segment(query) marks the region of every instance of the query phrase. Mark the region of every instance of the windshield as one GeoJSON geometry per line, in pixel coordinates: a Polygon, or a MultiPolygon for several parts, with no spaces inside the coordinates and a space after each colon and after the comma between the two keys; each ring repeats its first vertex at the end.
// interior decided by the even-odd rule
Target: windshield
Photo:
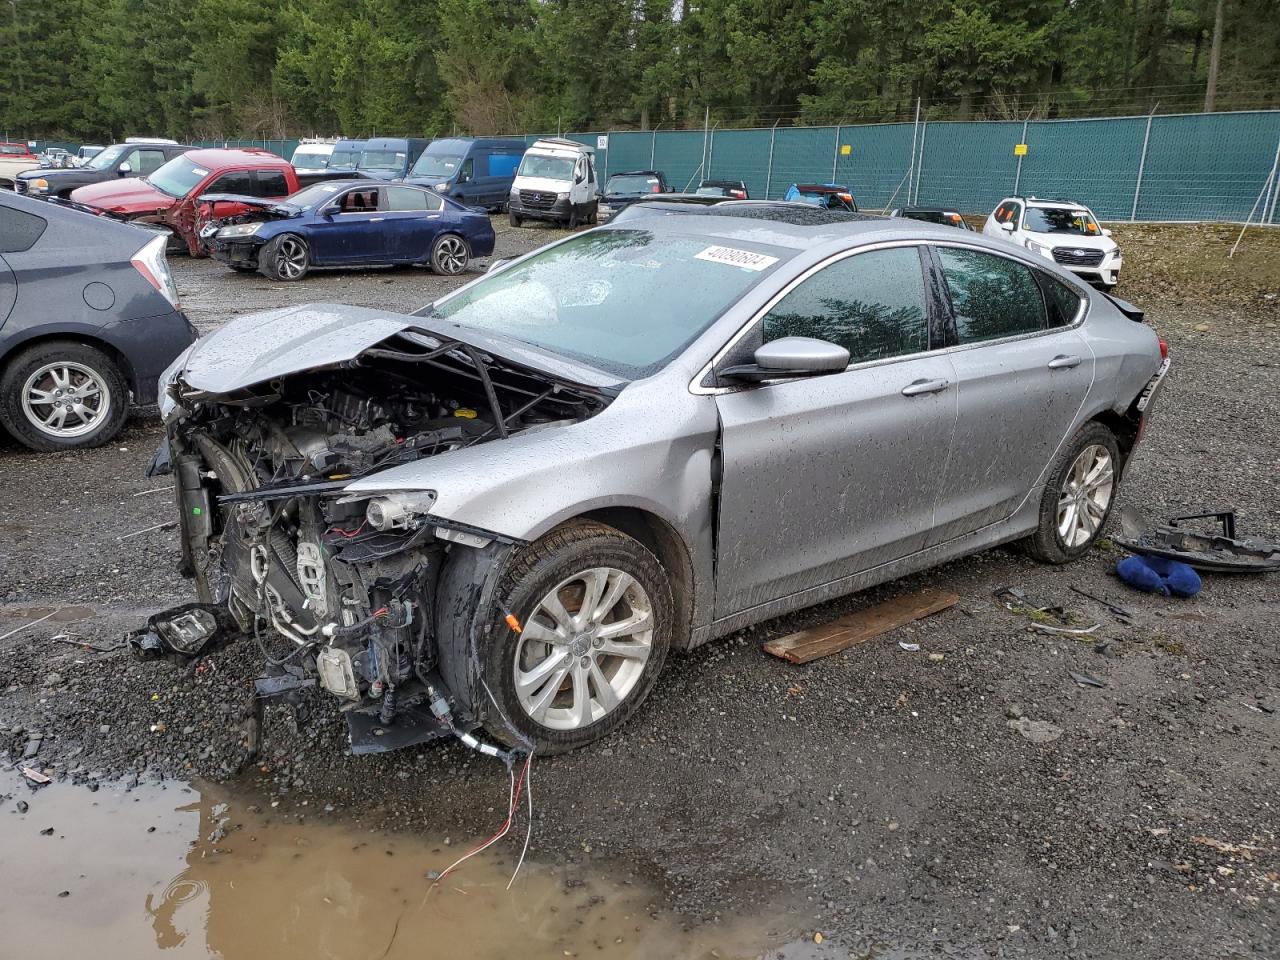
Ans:
{"type": "Polygon", "coordinates": [[[296,167],[301,167],[315,169],[325,169],[328,165],[332,151],[320,147],[310,146],[300,146],[295,151],[290,162],[296,167]]]}
{"type": "Polygon", "coordinates": [[[458,156],[435,155],[428,153],[424,153],[418,159],[411,171],[413,175],[446,178],[452,178],[462,163],[464,157],[458,156]]]}
{"type": "Polygon", "coordinates": [[[631,194],[635,195],[661,192],[661,183],[656,177],[641,175],[619,175],[609,178],[605,192],[609,194],[631,194]]]}
{"type": "Polygon", "coordinates": [[[360,151],[358,147],[353,145],[338,145],[330,155],[328,167],[335,168],[353,167],[359,162],[360,151]]]}
{"type": "Polygon", "coordinates": [[[561,181],[569,181],[573,179],[574,171],[576,162],[575,158],[543,155],[525,153],[518,170],[518,176],[542,178],[561,181]]]}
{"type": "Polygon", "coordinates": [[[369,170],[399,171],[404,167],[406,160],[406,153],[402,151],[388,150],[363,150],[360,155],[359,168],[369,170]]]}
{"type": "Polygon", "coordinates": [[[122,145],[105,149],[96,154],[86,165],[88,169],[103,170],[114,167],[129,147],[122,145]]]}
{"type": "Polygon", "coordinates": [[[166,163],[149,176],[145,180],[159,190],[175,198],[184,197],[209,174],[209,170],[198,166],[185,156],[178,156],[166,163]]]}
{"type": "Polygon", "coordinates": [[[1035,233],[1049,233],[1100,236],[1101,232],[1097,223],[1088,211],[1074,208],[1051,208],[1027,207],[1024,220],[1025,229],[1035,233]]]}
{"type": "Polygon", "coordinates": [[[333,181],[314,185],[299,191],[280,202],[276,206],[304,211],[308,211],[322,204],[349,185],[350,181],[333,181]]]}
{"type": "Polygon", "coordinates": [[[728,188],[715,186],[705,186],[697,188],[696,194],[700,196],[723,197],[730,196],[728,188]]]}
{"type": "Polygon", "coordinates": [[[656,236],[648,230],[612,230],[584,233],[485,278],[435,306],[433,317],[517,339],[633,380],[656,371],[687,346],[751,287],[769,274],[786,254],[777,248],[734,241],[733,247],[709,244],[707,238],[678,235],[656,236]]]}

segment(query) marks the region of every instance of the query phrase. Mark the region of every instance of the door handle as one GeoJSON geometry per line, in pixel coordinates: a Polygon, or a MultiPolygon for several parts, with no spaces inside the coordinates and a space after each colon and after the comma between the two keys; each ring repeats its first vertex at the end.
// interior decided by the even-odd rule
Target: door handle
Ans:
{"type": "Polygon", "coordinates": [[[910,397],[941,392],[949,386],[949,382],[945,379],[937,379],[933,380],[917,380],[908,385],[901,390],[902,395],[910,397]]]}
{"type": "Polygon", "coordinates": [[[1048,362],[1047,367],[1050,369],[1067,369],[1077,367],[1081,362],[1081,357],[1074,355],[1058,355],[1048,362]]]}
{"type": "Polygon", "coordinates": [[[374,217],[370,218],[369,222],[381,222],[386,219],[383,217],[374,217]]]}

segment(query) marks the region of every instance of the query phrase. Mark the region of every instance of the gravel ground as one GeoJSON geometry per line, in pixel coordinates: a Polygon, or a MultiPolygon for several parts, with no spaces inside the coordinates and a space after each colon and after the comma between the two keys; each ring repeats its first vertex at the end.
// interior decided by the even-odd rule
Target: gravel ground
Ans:
{"type": "MultiPolygon", "coordinates": [[[[1004,548],[764,625],[674,660],[647,704],[623,730],[593,748],[535,764],[537,791],[533,854],[545,861],[620,861],[652,878],[669,903],[695,921],[790,908],[805,914],[839,950],[855,956],[1204,957],[1280,956],[1280,729],[1280,612],[1276,579],[1209,577],[1195,600],[1167,600],[1126,591],[1109,573],[1120,554],[1106,542],[1069,568],[1044,567],[1004,548]],[[925,584],[958,592],[959,607],[835,657],[797,668],[762,654],[761,642],[925,584]],[[1111,648],[1031,634],[1026,620],[995,603],[991,591],[1012,584],[1097,620],[1111,648]],[[1112,597],[1135,613],[1127,627],[1069,587],[1112,597]],[[1099,678],[1104,689],[1077,688],[1069,669],[1099,678]]],[[[141,476],[160,434],[153,411],[143,410],[107,448],[79,454],[34,455],[0,439],[0,634],[57,609],[57,617],[0,642],[0,751],[76,781],[171,776],[229,779],[239,759],[235,719],[260,661],[248,644],[228,649],[192,672],[49,641],[60,633],[108,647],[155,609],[192,599],[190,586],[173,572],[180,548],[172,530],[119,538],[171,518],[163,482],[141,476]]],[[[1221,503],[1236,507],[1243,532],[1280,534],[1280,304],[1264,290],[1237,304],[1209,293],[1199,300],[1167,287],[1141,291],[1150,321],[1169,339],[1175,362],[1159,415],[1121,491],[1123,504],[1159,516],[1221,503]]],[[[345,726],[326,700],[312,725],[298,734],[280,717],[269,726],[261,769],[244,776],[246,787],[331,804],[334,815],[453,836],[489,835],[507,786],[503,769],[451,745],[356,759],[345,754],[345,726]]],[[[436,296],[448,283],[421,270],[331,273],[292,286],[229,274],[213,263],[176,260],[177,281],[192,317],[207,330],[231,314],[292,302],[328,300],[412,309],[436,296]]],[[[527,249],[556,234],[499,227],[499,256],[527,249]]]]}

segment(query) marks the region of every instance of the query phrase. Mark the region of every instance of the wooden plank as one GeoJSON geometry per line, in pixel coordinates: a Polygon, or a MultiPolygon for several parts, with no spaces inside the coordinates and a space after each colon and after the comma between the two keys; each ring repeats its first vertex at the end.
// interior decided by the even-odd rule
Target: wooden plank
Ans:
{"type": "Polygon", "coordinates": [[[944,610],[958,603],[959,597],[953,593],[930,588],[891,599],[875,606],[849,614],[829,623],[815,626],[764,643],[764,651],[796,664],[803,664],[838,652],[881,635],[895,628],[944,610]]]}

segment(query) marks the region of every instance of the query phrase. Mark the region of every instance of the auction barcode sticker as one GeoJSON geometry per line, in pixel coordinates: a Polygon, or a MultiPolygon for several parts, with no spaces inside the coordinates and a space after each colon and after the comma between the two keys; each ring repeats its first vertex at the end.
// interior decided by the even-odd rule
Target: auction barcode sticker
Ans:
{"type": "Polygon", "coordinates": [[[778,258],[750,251],[720,246],[711,246],[696,254],[694,258],[736,266],[758,272],[766,269],[777,262],[778,258]]]}

